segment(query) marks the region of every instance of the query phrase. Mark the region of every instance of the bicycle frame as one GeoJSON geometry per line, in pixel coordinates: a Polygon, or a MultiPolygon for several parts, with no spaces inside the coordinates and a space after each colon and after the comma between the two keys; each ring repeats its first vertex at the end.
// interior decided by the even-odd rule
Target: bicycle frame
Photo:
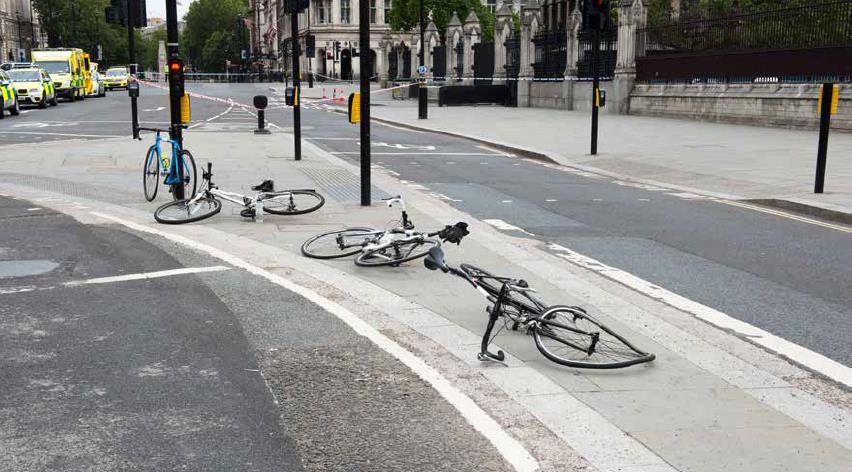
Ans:
{"type": "Polygon", "coordinates": [[[165,176],[164,185],[174,185],[180,182],[178,174],[178,167],[171,165],[179,158],[183,164],[183,158],[180,152],[181,150],[178,142],[161,136],[161,130],[156,130],[154,147],[162,165],[165,176]],[[167,161],[162,152],[162,144],[164,142],[170,145],[172,153],[170,161],[167,161]]]}

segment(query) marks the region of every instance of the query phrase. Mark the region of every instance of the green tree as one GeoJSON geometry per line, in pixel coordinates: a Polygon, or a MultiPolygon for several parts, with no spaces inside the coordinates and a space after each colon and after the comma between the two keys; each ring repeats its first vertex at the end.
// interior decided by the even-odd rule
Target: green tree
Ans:
{"type": "Polygon", "coordinates": [[[186,25],[184,31],[183,40],[189,60],[199,71],[214,72],[222,71],[225,66],[225,61],[239,62],[241,51],[248,48],[249,40],[249,32],[243,21],[247,14],[248,8],[248,0],[196,0],[191,5],[184,19],[186,25]]]}
{"type": "MultiPolygon", "coordinates": [[[[447,27],[454,13],[456,13],[463,24],[472,9],[479,19],[485,41],[493,41],[494,31],[494,16],[489,9],[478,0],[423,0],[428,18],[430,14],[443,39],[446,32],[447,27]]],[[[395,0],[392,6],[389,22],[393,31],[411,31],[411,29],[419,26],[419,0],[395,0]]]]}
{"type": "MultiPolygon", "coordinates": [[[[33,0],[33,7],[41,19],[43,28],[48,37],[48,46],[56,47],[80,48],[92,55],[93,60],[96,60],[97,46],[102,46],[103,58],[99,63],[105,66],[111,64],[127,64],[129,60],[127,31],[125,26],[106,24],[105,10],[110,0],[33,0]]],[[[135,31],[137,42],[142,39],[138,31],[135,31]]]]}
{"type": "Polygon", "coordinates": [[[160,41],[166,41],[167,37],[167,31],[165,27],[156,29],[149,37],[140,40],[138,58],[140,64],[144,69],[149,70],[156,71],[158,67],[159,55],[159,45],[160,41]]]}

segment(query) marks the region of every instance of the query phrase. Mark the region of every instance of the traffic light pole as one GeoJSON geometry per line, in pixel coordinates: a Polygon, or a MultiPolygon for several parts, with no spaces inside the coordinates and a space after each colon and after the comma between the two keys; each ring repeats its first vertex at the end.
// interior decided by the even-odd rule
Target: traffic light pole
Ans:
{"type": "Polygon", "coordinates": [[[295,95],[295,99],[293,108],[294,130],[294,144],[295,160],[300,161],[302,156],[301,149],[301,128],[300,105],[301,98],[300,95],[300,56],[298,36],[298,12],[291,12],[292,50],[292,60],[293,84],[295,95]]]}
{"type": "Polygon", "coordinates": [[[136,20],[135,16],[136,12],[131,0],[126,0],[127,16],[128,46],[129,52],[128,63],[131,74],[135,76],[137,74],[137,70],[135,50],[135,44],[134,25],[136,24],[136,20]]]}
{"type": "Polygon", "coordinates": [[[361,160],[360,164],[361,182],[361,206],[371,206],[371,154],[370,109],[370,53],[370,0],[360,0],[359,7],[359,14],[360,32],[359,43],[361,50],[359,58],[360,64],[360,89],[361,101],[360,142],[361,160]]]}
{"type": "Polygon", "coordinates": [[[593,49],[592,58],[593,80],[592,109],[591,140],[591,155],[597,155],[598,139],[599,93],[600,82],[599,77],[599,61],[600,39],[600,30],[594,27],[593,34],[593,49]]]}
{"type": "MultiPolygon", "coordinates": [[[[170,83],[170,138],[177,143],[179,148],[183,149],[181,110],[181,104],[183,84],[171,83],[176,74],[172,70],[171,61],[179,59],[179,42],[177,4],[177,0],[166,0],[167,49],[170,65],[169,69],[170,83]]],[[[174,198],[179,200],[184,199],[184,184],[173,185],[174,198]]],[[[182,165],[177,165],[177,173],[181,183],[184,178],[184,169],[182,165]]],[[[172,162],[180,162],[179,156],[172,156],[172,162]]],[[[180,79],[183,75],[181,70],[180,79]]]]}
{"type": "MultiPolygon", "coordinates": [[[[419,100],[419,119],[428,119],[428,90],[426,86],[426,75],[424,74],[420,77],[419,92],[418,96],[419,100]]],[[[420,0],[420,46],[419,61],[421,68],[425,66],[425,26],[425,17],[424,0],[420,0]]]]}

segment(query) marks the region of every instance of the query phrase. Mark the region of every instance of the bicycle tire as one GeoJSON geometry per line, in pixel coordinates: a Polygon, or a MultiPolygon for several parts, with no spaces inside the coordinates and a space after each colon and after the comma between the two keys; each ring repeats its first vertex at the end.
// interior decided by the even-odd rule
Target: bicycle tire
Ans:
{"type": "Polygon", "coordinates": [[[425,257],[433,247],[437,247],[441,244],[438,241],[430,239],[424,239],[419,241],[395,242],[390,247],[386,247],[378,250],[364,251],[355,259],[355,264],[362,267],[397,266],[403,263],[425,257]],[[397,250],[401,247],[410,245],[414,246],[406,254],[401,256],[397,250]],[[392,248],[397,254],[388,255],[384,253],[392,248]],[[421,250],[417,251],[418,247],[421,250]]]}
{"type": "Polygon", "coordinates": [[[307,240],[301,247],[301,251],[304,256],[312,258],[330,260],[350,256],[357,254],[363,250],[361,246],[340,250],[336,240],[338,235],[342,235],[343,238],[351,238],[354,245],[360,238],[366,239],[371,238],[380,233],[380,231],[372,228],[356,227],[332,231],[319,234],[307,240]],[[323,251],[324,248],[328,248],[328,251],[323,251]],[[336,253],[334,248],[337,248],[336,253]]]}
{"type": "Polygon", "coordinates": [[[624,338],[607,327],[580,308],[567,306],[553,306],[544,311],[539,318],[533,334],[537,348],[545,357],[554,362],[569,367],[592,369],[617,369],[650,362],[655,359],[655,355],[643,351],[637,348],[624,338]],[[591,333],[597,333],[598,337],[596,343],[592,343],[591,333]],[[585,333],[578,333],[572,327],[585,333]]]}
{"type": "MultiPolygon", "coordinates": [[[[179,152],[180,162],[184,162],[184,178],[185,182],[184,187],[184,199],[188,200],[193,198],[196,194],[197,186],[196,164],[194,158],[190,152],[184,149],[179,152]],[[187,195],[187,190],[190,190],[189,195],[187,195]],[[186,177],[188,173],[190,177],[186,177]]],[[[171,185],[171,192],[174,199],[177,200],[175,189],[176,189],[177,185],[171,185]]],[[[174,158],[171,163],[174,164],[174,158]]]]}
{"type": "Polygon", "coordinates": [[[324,197],[316,192],[304,190],[294,190],[290,191],[285,191],[280,195],[263,200],[264,212],[279,215],[298,215],[310,213],[317,210],[323,206],[325,202],[324,197]],[[302,209],[299,196],[307,197],[306,202],[308,206],[302,209]],[[278,203],[284,204],[279,207],[274,206],[278,203]]]}
{"type": "Polygon", "coordinates": [[[156,145],[153,145],[147,150],[145,162],[143,166],[143,190],[146,200],[149,202],[153,201],[157,195],[160,183],[160,173],[161,157],[157,151],[156,145]]]}
{"type": "Polygon", "coordinates": [[[173,225],[190,223],[203,220],[218,214],[221,210],[221,202],[213,197],[205,196],[195,202],[193,208],[188,208],[187,203],[191,200],[185,199],[172,201],[161,206],[155,211],[154,216],[155,220],[159,223],[173,225]],[[186,217],[181,217],[185,211],[186,217]],[[169,214],[173,211],[174,215],[169,214]]]}

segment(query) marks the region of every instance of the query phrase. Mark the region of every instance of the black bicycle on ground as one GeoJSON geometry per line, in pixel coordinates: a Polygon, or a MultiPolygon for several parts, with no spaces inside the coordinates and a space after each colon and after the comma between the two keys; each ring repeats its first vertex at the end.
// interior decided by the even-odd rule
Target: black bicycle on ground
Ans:
{"type": "Polygon", "coordinates": [[[534,337],[537,348],[548,359],[559,364],[575,368],[608,369],[622,368],[653,361],[656,356],[640,349],[593,317],[580,307],[572,306],[548,306],[533,295],[534,290],[523,280],[495,276],[475,266],[463,264],[456,268],[448,265],[444,259],[444,254],[439,246],[431,249],[424,262],[427,268],[453,274],[466,280],[476,288],[491,304],[486,310],[489,315],[487,327],[482,339],[480,352],[477,356],[480,361],[494,361],[502,363],[506,356],[501,350],[494,354],[487,349],[495,337],[504,329],[517,330],[522,327],[534,337]],[[494,333],[494,328],[502,318],[503,326],[494,333]]]}

